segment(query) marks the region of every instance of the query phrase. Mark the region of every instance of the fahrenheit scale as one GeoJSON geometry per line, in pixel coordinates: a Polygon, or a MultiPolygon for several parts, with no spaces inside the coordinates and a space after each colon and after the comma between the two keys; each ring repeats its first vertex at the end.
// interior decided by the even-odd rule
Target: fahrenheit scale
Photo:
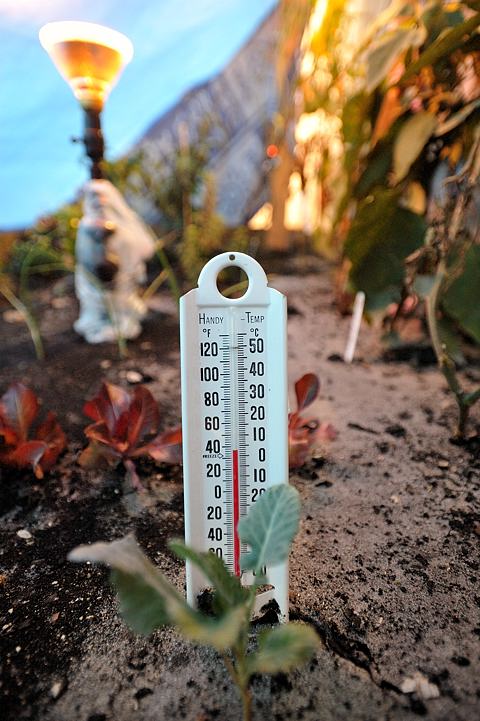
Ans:
{"type": "MultiPolygon", "coordinates": [[[[288,462],[286,338],[286,299],[280,292],[268,287],[266,275],[257,261],[242,253],[221,253],[206,264],[198,278],[198,286],[180,299],[180,317],[183,446],[186,542],[197,550],[210,550],[222,558],[231,572],[240,577],[244,586],[252,583],[252,575],[241,572],[241,553],[248,549],[242,547],[237,530],[239,520],[271,485],[288,482],[288,462]],[[228,266],[239,266],[248,275],[248,288],[241,298],[229,299],[217,289],[217,275],[228,266]]],[[[257,596],[256,611],[273,598],[285,620],[288,614],[288,566],[283,564],[267,570],[269,588],[257,596]]],[[[208,584],[199,570],[186,561],[187,599],[192,606],[208,584]]]]}

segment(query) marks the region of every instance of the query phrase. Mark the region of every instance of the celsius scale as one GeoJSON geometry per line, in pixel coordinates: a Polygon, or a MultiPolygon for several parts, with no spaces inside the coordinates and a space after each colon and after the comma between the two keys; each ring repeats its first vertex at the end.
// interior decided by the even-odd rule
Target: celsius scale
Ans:
{"type": "MultiPolygon", "coordinates": [[[[252,585],[252,574],[241,571],[241,554],[248,549],[239,539],[237,528],[239,521],[269,486],[288,482],[288,414],[286,348],[286,297],[269,287],[265,273],[257,261],[242,252],[219,254],[206,264],[200,274],[197,287],[180,299],[182,413],[186,543],[199,551],[211,551],[221,558],[232,573],[241,578],[242,585],[252,585]],[[248,287],[242,298],[226,298],[217,288],[217,277],[222,270],[231,266],[240,267],[248,276],[248,287]]],[[[288,618],[288,564],[265,569],[269,585],[257,594],[254,614],[274,598],[279,607],[282,621],[288,618]]],[[[195,607],[199,595],[210,585],[202,573],[187,560],[186,569],[187,601],[195,607]]]]}

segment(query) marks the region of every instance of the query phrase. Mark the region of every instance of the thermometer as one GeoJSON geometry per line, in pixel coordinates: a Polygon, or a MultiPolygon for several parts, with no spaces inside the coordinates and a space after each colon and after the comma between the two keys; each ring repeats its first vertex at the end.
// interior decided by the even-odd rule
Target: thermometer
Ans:
{"type": "MultiPolygon", "coordinates": [[[[252,575],[241,571],[241,554],[248,549],[240,541],[237,529],[239,521],[270,485],[288,482],[288,410],[286,356],[286,298],[278,291],[268,287],[266,275],[257,261],[242,252],[219,254],[205,265],[198,279],[198,286],[180,299],[180,313],[183,455],[185,511],[185,535],[187,544],[200,551],[211,551],[222,558],[232,574],[239,576],[243,585],[252,585],[252,575]],[[242,298],[226,298],[217,288],[217,277],[222,270],[231,266],[239,266],[248,276],[248,287],[242,298]]],[[[288,567],[286,563],[266,570],[269,587],[257,595],[255,613],[274,598],[285,621],[288,614],[288,567]]],[[[208,587],[207,579],[187,560],[186,569],[187,601],[196,606],[198,595],[208,587]]]]}

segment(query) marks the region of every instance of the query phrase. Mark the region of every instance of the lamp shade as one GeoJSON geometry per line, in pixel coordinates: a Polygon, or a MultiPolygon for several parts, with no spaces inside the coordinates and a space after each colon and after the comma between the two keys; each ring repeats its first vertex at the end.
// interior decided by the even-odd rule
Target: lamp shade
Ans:
{"type": "Polygon", "coordinates": [[[85,109],[101,110],[110,91],[116,82],[124,66],[129,63],[133,56],[133,45],[126,36],[110,28],[92,23],[76,21],[63,21],[50,23],[42,27],[39,33],[40,42],[51,58],[60,73],[70,85],[76,98],[85,109]]]}

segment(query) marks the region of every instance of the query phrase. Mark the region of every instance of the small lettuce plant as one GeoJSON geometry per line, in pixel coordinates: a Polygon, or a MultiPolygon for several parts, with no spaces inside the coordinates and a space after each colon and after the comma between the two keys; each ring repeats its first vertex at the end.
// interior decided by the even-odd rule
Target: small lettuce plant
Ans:
{"type": "Polygon", "coordinates": [[[295,411],[289,414],[288,423],[289,455],[289,469],[299,468],[304,464],[312,453],[317,440],[334,440],[338,433],[330,422],[321,422],[315,418],[306,418],[302,415],[302,411],[313,403],[317,397],[320,389],[320,381],[315,373],[307,373],[295,382],[295,392],[297,407],[295,411]]]}
{"type": "Polygon", "coordinates": [[[160,416],[157,404],[149,390],[139,384],[132,393],[111,383],[104,382],[96,396],[85,403],[83,411],[94,422],[86,427],[84,432],[89,440],[89,444],[80,455],[79,464],[87,468],[95,467],[102,462],[115,466],[122,462],[131,485],[138,490],[144,490],[135,467],[135,459],[147,456],[158,462],[181,463],[181,445],[182,435],[181,428],[174,428],[159,434],[160,416]]]}
{"type": "Polygon", "coordinates": [[[41,479],[54,465],[59,455],[66,448],[66,437],[57,420],[55,413],[49,412],[41,423],[35,424],[40,406],[38,398],[33,391],[21,383],[14,381],[0,399],[0,466],[12,466],[18,468],[26,468],[31,467],[36,478],[41,479]]]}
{"type": "Polygon", "coordinates": [[[201,570],[211,586],[213,615],[208,615],[189,606],[179,592],[144,555],[132,536],[109,543],[99,543],[77,547],[68,555],[71,561],[87,561],[107,564],[112,568],[111,580],[118,594],[121,613],[130,627],[137,633],[148,634],[160,627],[173,626],[190,641],[211,646],[221,654],[232,679],[239,691],[242,700],[244,721],[251,720],[251,698],[250,682],[253,674],[285,672],[308,660],[315,651],[318,641],[315,631],[309,626],[298,623],[283,624],[260,633],[255,649],[251,651],[250,622],[258,587],[266,583],[265,568],[280,564],[287,559],[291,543],[298,529],[300,509],[298,491],[287,485],[277,485],[267,490],[238,524],[239,539],[251,549],[241,557],[242,571],[253,571],[255,582],[251,587],[243,587],[239,578],[230,573],[222,560],[212,552],[199,552],[178,541],[169,543],[171,550],[182,560],[189,560],[201,570]]]}

